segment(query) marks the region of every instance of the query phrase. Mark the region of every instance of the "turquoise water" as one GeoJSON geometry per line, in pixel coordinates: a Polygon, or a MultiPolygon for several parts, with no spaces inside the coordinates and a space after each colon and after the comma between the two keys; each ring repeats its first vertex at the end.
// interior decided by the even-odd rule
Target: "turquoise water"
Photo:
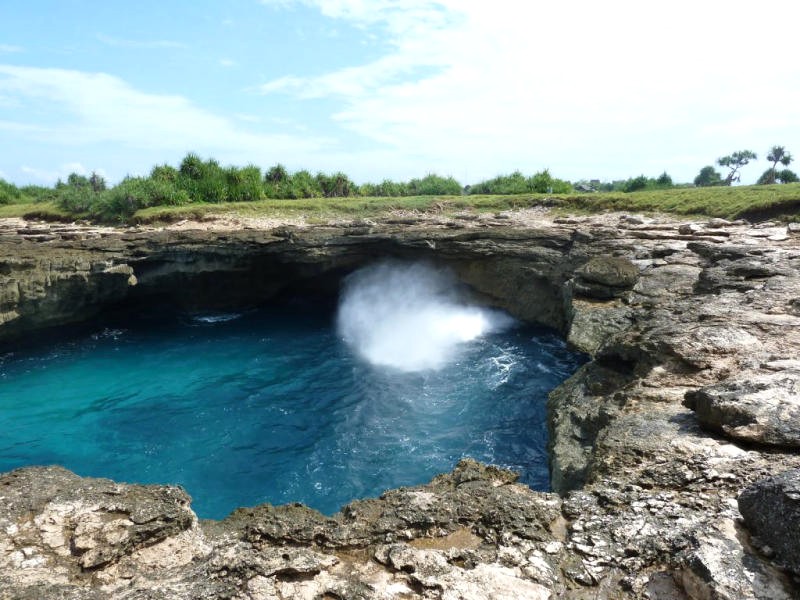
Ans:
{"type": "Polygon", "coordinates": [[[60,464],[84,476],[100,476],[128,482],[181,484],[193,497],[193,507],[201,518],[221,518],[238,506],[299,501],[330,515],[351,499],[378,495],[386,489],[423,483],[467,456],[516,469],[533,489],[549,488],[545,402],[547,393],[575,370],[582,359],[569,351],[554,333],[522,326],[462,344],[449,364],[441,368],[410,373],[366,363],[335,333],[333,310],[296,300],[254,312],[192,316],[162,313],[106,320],[93,331],[50,340],[37,347],[0,356],[0,472],[32,464],[60,464]]]}

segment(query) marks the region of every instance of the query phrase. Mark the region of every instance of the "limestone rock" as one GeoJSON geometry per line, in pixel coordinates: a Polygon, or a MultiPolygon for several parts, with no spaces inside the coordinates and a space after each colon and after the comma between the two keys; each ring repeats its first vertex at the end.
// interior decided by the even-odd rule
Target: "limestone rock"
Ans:
{"type": "Polygon", "coordinates": [[[698,419],[704,426],[736,439],[763,444],[800,448],[800,372],[779,372],[763,375],[755,375],[707,386],[686,394],[685,404],[696,412],[698,419]]]}
{"type": "Polygon", "coordinates": [[[540,208],[508,212],[505,219],[460,219],[423,213],[350,223],[212,226],[202,224],[124,229],[0,221],[0,343],[13,352],[16,340],[47,327],[85,319],[116,302],[166,302],[181,307],[246,307],[298,286],[334,294],[343,275],[375,259],[427,260],[452,269],[475,300],[506,310],[521,320],[556,327],[591,359],[549,396],[552,487],[562,495],[530,491],[508,471],[467,460],[424,485],[387,491],[379,497],[353,502],[331,517],[299,505],[242,508],[223,521],[196,521],[183,491],[167,486],[132,486],[76,476],[56,468],[29,468],[0,476],[0,598],[130,599],[235,598],[357,598],[361,599],[473,597],[628,598],[800,598],[797,580],[785,577],[766,557],[796,571],[795,527],[757,533],[759,514],[773,523],[791,522],[796,492],[786,482],[743,493],[739,505],[757,551],[749,547],[747,532],[736,527],[740,491],[779,469],[798,470],[796,394],[800,333],[800,240],[793,229],[713,222],[682,235],[679,222],[667,217],[623,218],[613,214],[554,219],[540,208]],[[788,541],[787,550],[779,549],[772,539],[788,541]],[[754,493],[756,509],[746,507],[754,493]]]}
{"type": "Polygon", "coordinates": [[[632,312],[629,307],[612,302],[594,302],[575,298],[571,303],[572,314],[567,340],[571,345],[580,350],[594,355],[602,345],[614,334],[627,330],[631,325],[632,312]]]}
{"type": "Polygon", "coordinates": [[[693,600],[760,600],[769,598],[775,600],[790,600],[794,597],[789,580],[779,572],[745,550],[735,536],[731,522],[721,524],[729,532],[699,535],[696,541],[697,547],[688,554],[685,568],[677,575],[684,589],[693,600]]]}
{"type": "Polygon", "coordinates": [[[548,404],[550,429],[551,481],[552,488],[560,493],[579,488],[585,481],[593,447],[599,433],[615,417],[619,407],[612,402],[604,401],[605,394],[626,382],[629,376],[590,362],[550,394],[548,404]]]}
{"type": "Polygon", "coordinates": [[[776,562],[796,575],[800,575],[800,469],[795,469],[753,483],[742,492],[738,499],[738,506],[747,527],[757,539],[762,548],[766,548],[774,553],[776,562]]]}
{"type": "Polygon", "coordinates": [[[576,271],[575,295],[601,299],[609,299],[617,296],[624,291],[633,287],[639,277],[639,268],[629,260],[621,257],[593,257],[576,271]]]}

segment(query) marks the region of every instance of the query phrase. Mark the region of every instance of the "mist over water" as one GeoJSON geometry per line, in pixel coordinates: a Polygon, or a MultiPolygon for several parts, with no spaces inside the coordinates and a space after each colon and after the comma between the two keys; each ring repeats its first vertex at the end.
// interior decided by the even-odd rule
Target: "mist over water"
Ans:
{"type": "Polygon", "coordinates": [[[407,264],[395,262],[384,262],[360,270],[348,277],[341,297],[337,319],[337,327],[344,340],[364,359],[374,365],[391,367],[404,372],[438,370],[456,358],[464,344],[487,334],[507,330],[514,321],[504,313],[466,304],[460,297],[458,283],[451,272],[426,264],[407,264]]]}

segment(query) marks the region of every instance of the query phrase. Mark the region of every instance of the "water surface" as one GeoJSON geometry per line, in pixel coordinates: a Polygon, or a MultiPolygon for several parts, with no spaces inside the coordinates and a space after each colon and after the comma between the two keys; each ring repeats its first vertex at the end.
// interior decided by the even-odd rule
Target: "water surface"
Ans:
{"type": "Polygon", "coordinates": [[[60,464],[84,476],[99,476],[127,482],[180,484],[193,496],[193,507],[200,517],[221,518],[238,506],[299,501],[330,514],[352,499],[378,495],[386,489],[423,483],[467,456],[519,470],[524,481],[536,489],[548,489],[546,410],[546,394],[574,371],[582,359],[569,351],[553,332],[523,326],[488,335],[461,345],[449,364],[437,370],[410,372],[368,364],[335,332],[333,310],[296,301],[246,313],[187,315],[163,313],[106,321],[92,333],[44,342],[36,348],[5,354],[0,361],[0,472],[32,464],[60,464]]]}

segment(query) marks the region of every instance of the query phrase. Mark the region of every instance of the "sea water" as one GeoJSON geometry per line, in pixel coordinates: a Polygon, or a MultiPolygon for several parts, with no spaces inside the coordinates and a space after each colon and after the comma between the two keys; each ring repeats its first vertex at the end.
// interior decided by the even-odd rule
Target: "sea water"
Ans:
{"type": "Polygon", "coordinates": [[[61,465],[83,476],[106,477],[125,482],[179,484],[189,492],[199,517],[220,519],[239,506],[301,502],[330,515],[350,500],[378,495],[390,488],[424,483],[437,473],[449,471],[464,456],[520,471],[522,481],[541,491],[549,488],[546,411],[547,393],[572,373],[582,360],[552,331],[515,324],[492,313],[483,317],[503,324],[480,328],[471,320],[459,324],[474,331],[457,338],[433,363],[406,365],[371,359],[356,331],[346,329],[342,308],[297,297],[249,312],[188,314],[160,311],[104,319],[90,332],[49,337],[29,348],[0,356],[0,472],[28,465],[61,465]]]}

